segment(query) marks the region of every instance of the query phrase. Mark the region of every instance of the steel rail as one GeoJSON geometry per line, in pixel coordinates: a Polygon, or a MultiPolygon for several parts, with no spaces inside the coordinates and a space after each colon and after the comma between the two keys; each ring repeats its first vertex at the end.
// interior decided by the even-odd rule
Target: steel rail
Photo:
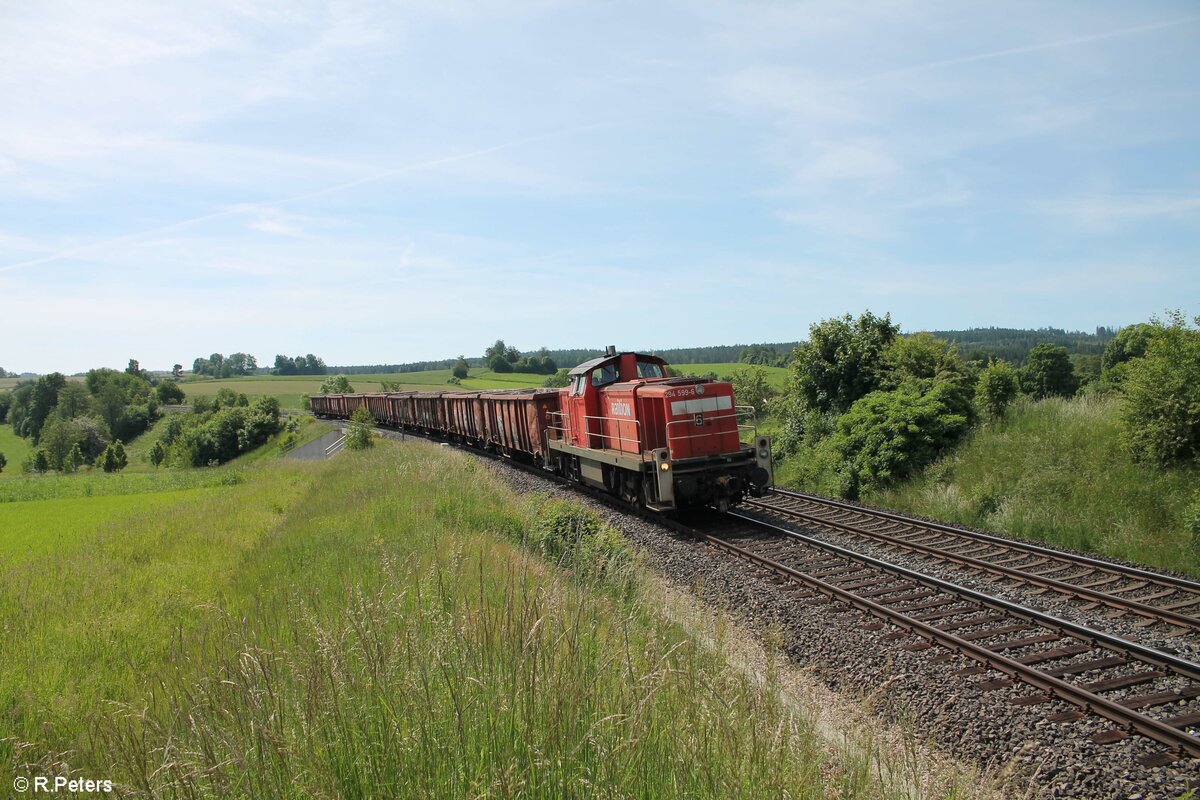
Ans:
{"type": "Polygon", "coordinates": [[[764,509],[768,513],[795,517],[810,523],[835,529],[851,535],[868,538],[915,552],[1039,586],[1151,619],[1200,632],[1200,619],[1174,611],[1125,598],[1096,591],[1085,587],[972,557],[961,555],[880,532],[867,530],[842,522],[830,520],[798,510],[778,507],[759,501],[750,500],[746,504],[764,509]]]}
{"type": "Polygon", "coordinates": [[[1031,543],[908,516],[881,509],[869,508],[817,495],[775,487],[771,492],[782,496],[796,498],[837,509],[856,512],[866,515],[966,538],[979,540],[1014,549],[1075,563],[1119,575],[1141,579],[1192,592],[1200,596],[1200,583],[1176,576],[1155,572],[1137,567],[1122,565],[1083,555],[1063,551],[1031,543]]]}
{"type": "Polygon", "coordinates": [[[926,586],[967,598],[994,610],[1003,611],[1049,628],[1063,631],[1078,639],[1118,652],[1135,655],[1140,659],[1196,680],[1200,680],[1200,664],[1114,635],[1044,613],[1015,602],[995,597],[941,578],[929,575],[802,534],[793,530],[745,515],[735,510],[725,514],[798,540],[805,544],[878,569],[921,583],[926,586]]]}
{"type": "MultiPolygon", "coordinates": [[[[751,552],[715,535],[702,534],[704,541],[767,568],[930,641],[973,659],[981,664],[1041,690],[1053,698],[1064,700],[1107,719],[1123,729],[1134,731],[1165,746],[1182,756],[1200,758],[1200,739],[1160,721],[1124,707],[1118,703],[1086,690],[968,640],[911,617],[906,614],[778,562],[751,552]]],[[[846,550],[847,557],[880,565],[893,566],[846,550]]],[[[1122,642],[1121,650],[1131,654],[1144,649],[1130,642],[1122,642]]],[[[1049,627],[1065,629],[1078,627],[1060,620],[1052,620],[1049,627]]],[[[1191,674],[1200,674],[1200,665],[1183,662],[1191,674]]],[[[842,549],[811,539],[812,544],[835,550],[842,549]]],[[[910,578],[920,575],[900,567],[910,578]]],[[[979,594],[959,586],[958,591],[979,594]]],[[[1168,654],[1156,654],[1155,663],[1168,654]]],[[[763,524],[756,520],[743,518],[755,524],[763,524]]],[[[1093,637],[1100,632],[1087,631],[1093,637]]]]}

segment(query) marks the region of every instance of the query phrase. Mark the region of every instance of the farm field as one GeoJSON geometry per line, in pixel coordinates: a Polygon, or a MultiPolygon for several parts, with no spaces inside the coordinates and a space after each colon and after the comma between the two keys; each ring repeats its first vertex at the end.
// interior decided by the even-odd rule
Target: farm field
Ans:
{"type": "Polygon", "coordinates": [[[64,478],[92,486],[93,497],[0,502],[0,628],[6,632],[0,675],[0,763],[10,784],[14,775],[60,773],[111,778],[126,796],[464,796],[483,786],[527,797],[622,795],[647,797],[906,796],[867,755],[825,746],[801,711],[779,704],[771,675],[749,677],[678,626],[663,619],[619,540],[606,535],[583,562],[570,550],[544,548],[573,524],[572,505],[516,495],[472,458],[424,444],[385,445],[316,463],[264,459],[246,467],[181,472],[239,479],[118,495],[101,475],[64,478]],[[563,563],[559,570],[528,549],[536,542],[563,563]]]}
{"type": "MultiPolygon", "coordinates": [[[[400,382],[402,390],[428,391],[457,389],[468,390],[503,389],[537,387],[543,385],[548,376],[529,373],[496,373],[489,370],[472,370],[468,378],[462,380],[460,385],[449,384],[450,369],[406,373],[347,375],[355,391],[368,392],[381,391],[381,382],[400,382]]],[[[190,380],[183,382],[184,391],[189,397],[214,395],[224,387],[251,396],[275,396],[284,408],[301,408],[301,395],[316,393],[326,376],[251,376],[238,378],[190,380]]],[[[680,365],[677,369],[688,374],[707,374],[713,371],[720,376],[728,375],[749,365],[734,363],[680,365]]],[[[770,383],[778,389],[784,386],[788,372],[785,368],[765,367],[770,383]]]]}

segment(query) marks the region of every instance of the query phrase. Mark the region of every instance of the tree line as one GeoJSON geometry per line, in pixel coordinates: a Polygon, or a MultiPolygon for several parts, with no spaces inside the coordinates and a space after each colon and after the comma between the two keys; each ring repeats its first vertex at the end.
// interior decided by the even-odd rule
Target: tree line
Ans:
{"type": "Polygon", "coordinates": [[[72,472],[83,466],[97,466],[107,471],[119,470],[127,464],[124,443],[144,432],[159,417],[161,404],[181,402],[185,396],[178,383],[169,380],[157,381],[132,358],[124,372],[105,368],[91,370],[80,380],[69,380],[59,372],[19,383],[10,391],[0,392],[0,422],[9,422],[17,435],[29,439],[34,446],[24,468],[29,471],[44,472],[52,470],[72,472]]]}
{"type": "Polygon", "coordinates": [[[220,353],[213,353],[207,358],[199,357],[193,360],[192,374],[210,376],[216,378],[225,378],[250,375],[254,374],[258,368],[257,361],[254,356],[239,352],[231,354],[227,357],[220,353]]]}
{"type": "Polygon", "coordinates": [[[849,314],[812,324],[808,341],[800,343],[791,354],[788,390],[774,398],[762,370],[754,366],[733,376],[737,397],[756,397],[782,419],[783,429],[776,446],[780,455],[794,459],[802,483],[853,499],[864,491],[894,483],[927,466],[962,439],[974,425],[1002,417],[1020,394],[1035,400],[1084,394],[1121,396],[1124,440],[1134,459],[1166,467],[1200,460],[1200,332],[1179,313],[1117,330],[1098,329],[1106,344],[1097,358],[1099,376],[1079,375],[1066,346],[1043,341],[1027,347],[1021,364],[990,356],[985,364],[963,358],[956,343],[926,332],[904,336],[888,314],[880,317],[868,311],[853,319],[849,314]]]}

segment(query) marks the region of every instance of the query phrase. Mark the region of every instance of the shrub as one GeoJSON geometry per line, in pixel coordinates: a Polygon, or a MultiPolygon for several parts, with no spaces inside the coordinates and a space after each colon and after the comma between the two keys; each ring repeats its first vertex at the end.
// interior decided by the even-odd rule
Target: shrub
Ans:
{"type": "Polygon", "coordinates": [[[939,454],[957,442],[970,427],[969,407],[963,408],[963,398],[951,384],[936,383],[926,392],[917,384],[911,383],[889,392],[878,391],[863,397],[838,419],[830,445],[843,461],[846,480],[840,488],[844,496],[855,498],[862,489],[885,486],[905,477],[933,462],[939,454]]]}
{"type": "Polygon", "coordinates": [[[353,393],[354,389],[345,375],[341,374],[327,377],[322,383],[319,389],[319,394],[334,394],[353,393]]]}
{"type": "Polygon", "coordinates": [[[1026,363],[1020,370],[1020,385],[1022,390],[1036,399],[1042,399],[1053,396],[1071,397],[1079,389],[1079,382],[1065,348],[1044,343],[1036,346],[1029,353],[1026,363]]]}
{"type": "Polygon", "coordinates": [[[0,473],[2,473],[4,468],[7,464],[7,460],[4,454],[0,451],[0,473]]]}
{"type": "Polygon", "coordinates": [[[543,387],[548,388],[561,388],[569,385],[568,369],[563,368],[557,370],[544,381],[543,387]]]}
{"type": "Polygon", "coordinates": [[[760,366],[752,367],[736,370],[731,378],[735,400],[738,404],[751,406],[755,409],[757,417],[762,418],[766,414],[768,402],[777,394],[776,390],[768,383],[766,370],[760,366]]]}
{"type": "Polygon", "coordinates": [[[363,450],[373,446],[373,430],[376,426],[376,421],[366,405],[360,405],[351,415],[349,428],[345,435],[345,444],[347,448],[355,450],[363,450]]]}
{"type": "Polygon", "coordinates": [[[978,381],[976,395],[982,409],[987,416],[994,419],[1002,417],[1008,406],[1020,391],[1017,371],[1007,362],[1001,360],[991,362],[980,374],[978,381]]]}
{"type": "Polygon", "coordinates": [[[534,522],[529,530],[527,543],[546,557],[562,566],[572,569],[585,578],[612,578],[632,561],[632,552],[620,532],[606,523],[591,510],[570,501],[548,499],[536,510],[534,522]]]}
{"type": "Polygon", "coordinates": [[[1145,356],[1126,361],[1124,386],[1126,402],[1123,412],[1124,439],[1136,460],[1166,466],[1200,458],[1200,331],[1189,327],[1183,315],[1176,311],[1169,316],[1167,324],[1155,320],[1160,332],[1150,338],[1145,356]]]}
{"type": "Polygon", "coordinates": [[[170,380],[163,380],[156,388],[156,395],[160,404],[178,404],[183,403],[185,396],[184,391],[176,381],[170,380]]]}

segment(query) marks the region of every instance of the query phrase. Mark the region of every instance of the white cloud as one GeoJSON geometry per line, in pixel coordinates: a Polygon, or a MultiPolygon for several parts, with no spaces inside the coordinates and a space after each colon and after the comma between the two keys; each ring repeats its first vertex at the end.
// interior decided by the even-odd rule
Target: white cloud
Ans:
{"type": "Polygon", "coordinates": [[[1200,217],[1200,195],[1175,193],[1129,193],[1125,194],[1093,194],[1076,196],[1050,203],[1036,204],[1038,209],[1055,217],[1062,218],[1079,227],[1093,231],[1101,231],[1143,221],[1163,220],[1170,221],[1190,221],[1200,217]]]}

